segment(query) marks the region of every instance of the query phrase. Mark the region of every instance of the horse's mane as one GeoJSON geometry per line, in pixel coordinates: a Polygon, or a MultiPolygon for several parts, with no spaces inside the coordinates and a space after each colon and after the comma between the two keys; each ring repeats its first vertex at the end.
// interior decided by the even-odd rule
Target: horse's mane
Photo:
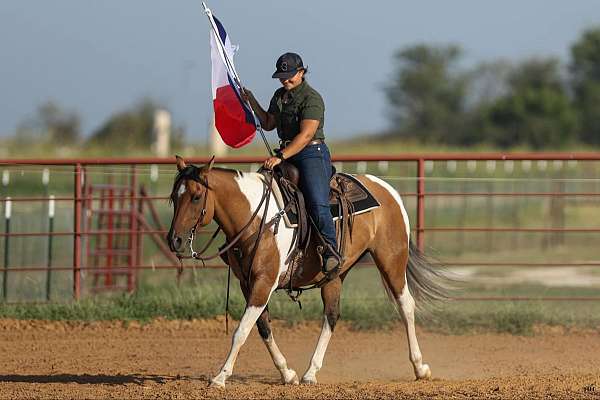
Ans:
{"type": "MultiPolygon", "coordinates": [[[[169,204],[175,204],[175,200],[177,199],[177,191],[181,184],[185,180],[193,180],[208,188],[210,188],[207,180],[201,175],[202,168],[191,164],[179,171],[175,177],[174,183],[172,189],[169,200],[169,204]]],[[[244,174],[240,171],[231,169],[215,167],[211,170],[217,170],[231,173],[236,174],[244,174]]]]}

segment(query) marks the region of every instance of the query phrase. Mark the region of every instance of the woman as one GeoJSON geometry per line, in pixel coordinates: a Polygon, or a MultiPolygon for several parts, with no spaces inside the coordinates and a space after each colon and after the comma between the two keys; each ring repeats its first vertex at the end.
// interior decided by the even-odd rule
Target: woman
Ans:
{"type": "MultiPolygon", "coordinates": [[[[300,180],[299,184],[306,201],[308,210],[323,237],[333,249],[337,249],[335,227],[329,205],[329,183],[332,171],[329,149],[325,143],[323,130],[325,109],[322,96],[305,81],[306,69],[300,56],[295,53],[285,53],[276,61],[276,70],[271,77],[281,82],[282,87],[275,91],[267,111],[262,108],[252,93],[244,88],[244,97],[249,102],[260,121],[263,129],[269,131],[277,128],[281,146],[275,151],[277,156],[268,158],[263,165],[267,168],[272,169],[284,160],[288,161],[298,168],[300,173],[300,180]]],[[[323,271],[330,276],[339,270],[339,256],[333,254],[331,250],[326,249],[323,255],[323,271]]]]}

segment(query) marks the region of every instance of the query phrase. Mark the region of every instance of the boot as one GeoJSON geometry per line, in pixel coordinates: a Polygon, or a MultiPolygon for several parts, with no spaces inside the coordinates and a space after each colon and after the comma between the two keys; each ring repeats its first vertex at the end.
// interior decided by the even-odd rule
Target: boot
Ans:
{"type": "Polygon", "coordinates": [[[324,260],[322,267],[322,272],[327,276],[328,280],[334,279],[339,274],[340,268],[340,264],[339,260],[335,257],[334,256],[330,256],[324,260]]]}

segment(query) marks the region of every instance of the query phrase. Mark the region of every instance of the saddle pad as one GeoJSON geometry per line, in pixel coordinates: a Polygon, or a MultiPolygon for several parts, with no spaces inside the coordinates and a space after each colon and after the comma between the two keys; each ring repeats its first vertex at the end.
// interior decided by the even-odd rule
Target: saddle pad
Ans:
{"type": "MultiPolygon", "coordinates": [[[[358,215],[374,209],[380,206],[380,204],[364,185],[354,176],[346,173],[337,173],[332,180],[337,187],[337,177],[341,177],[342,182],[344,182],[344,188],[350,192],[348,197],[351,201],[354,207],[354,211],[353,215],[358,215]]],[[[279,209],[285,208],[285,201],[281,193],[278,183],[273,180],[273,193],[279,209]]],[[[283,217],[287,227],[297,227],[297,215],[295,211],[289,210],[283,217]]],[[[336,198],[330,196],[330,207],[334,222],[340,218],[340,208],[336,198]]]]}
{"type": "MultiPolygon", "coordinates": [[[[374,209],[380,206],[380,204],[365,186],[353,175],[342,173],[335,174],[340,177],[345,186],[344,191],[354,207],[353,215],[358,215],[374,209]]],[[[334,217],[334,220],[339,219],[341,213],[339,205],[335,198],[330,198],[330,203],[331,213],[334,217]]]]}

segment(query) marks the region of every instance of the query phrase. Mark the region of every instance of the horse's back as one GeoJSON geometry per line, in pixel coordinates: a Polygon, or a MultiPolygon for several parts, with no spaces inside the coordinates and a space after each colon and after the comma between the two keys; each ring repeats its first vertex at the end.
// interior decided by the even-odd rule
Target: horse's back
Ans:
{"type": "Polygon", "coordinates": [[[367,188],[380,204],[380,207],[373,209],[374,223],[378,224],[377,229],[390,228],[396,232],[405,232],[406,236],[405,240],[408,241],[410,234],[410,225],[407,212],[400,194],[387,182],[375,175],[357,175],[358,180],[367,188]]]}

